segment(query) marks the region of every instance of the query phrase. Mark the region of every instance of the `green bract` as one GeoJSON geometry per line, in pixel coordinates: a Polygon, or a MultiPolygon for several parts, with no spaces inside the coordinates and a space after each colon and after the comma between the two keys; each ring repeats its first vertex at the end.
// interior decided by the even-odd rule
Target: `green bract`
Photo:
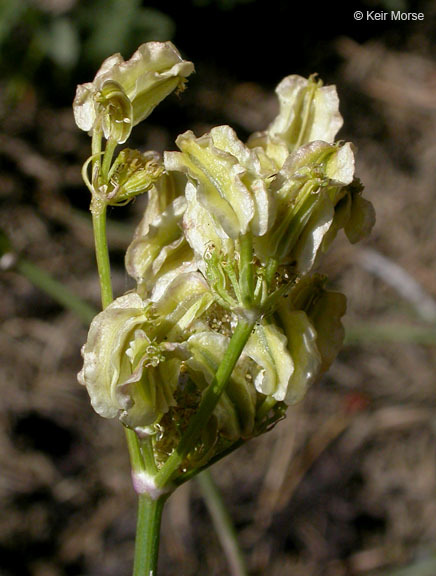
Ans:
{"type": "Polygon", "coordinates": [[[92,83],[86,83],[78,86],[73,106],[76,123],[80,129],[87,131],[94,130],[102,130],[106,139],[112,138],[119,143],[124,143],[130,135],[132,128],[147,117],[160,102],[176,89],[182,89],[186,79],[194,70],[193,64],[182,59],[172,42],[150,42],[140,46],[130,59],[126,63],[120,54],[116,54],[106,59],[97,73],[92,83]]]}

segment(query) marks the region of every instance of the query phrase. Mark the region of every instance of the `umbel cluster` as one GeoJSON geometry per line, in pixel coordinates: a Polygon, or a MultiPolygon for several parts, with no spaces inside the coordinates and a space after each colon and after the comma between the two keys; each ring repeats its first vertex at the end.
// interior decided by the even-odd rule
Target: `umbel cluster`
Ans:
{"type": "Polygon", "coordinates": [[[148,193],[147,207],[125,256],[126,272],[136,280],[136,289],[117,298],[93,319],[82,353],[84,363],[78,379],[87,388],[94,410],[103,417],[118,419],[151,447],[157,473],[175,451],[182,455],[176,476],[207,466],[255,435],[263,433],[283,417],[288,406],[302,400],[308,388],[333,362],[342,344],[344,332],[341,320],[346,308],[346,296],[326,289],[326,277],[315,272],[319,260],[342,228],[352,244],[369,234],[375,220],[372,205],[362,197],[362,186],[354,176],[353,144],[334,141],[342,124],[336,87],[323,85],[316,77],[287,76],[276,88],[280,110],[270,125],[242,142],[230,126],[217,126],[199,137],[189,130],[176,139],[178,150],[160,154],[124,148],[116,155],[115,148],[126,143],[131,133],[172,90],[181,91],[194,68],[170,42],[142,44],[129,61],[116,54],[105,61],[92,82],[79,86],[73,106],[77,125],[92,135],[92,154],[83,167],[84,178],[92,195],[91,210],[97,212],[109,205],[122,205],[141,193],[148,193]]]}

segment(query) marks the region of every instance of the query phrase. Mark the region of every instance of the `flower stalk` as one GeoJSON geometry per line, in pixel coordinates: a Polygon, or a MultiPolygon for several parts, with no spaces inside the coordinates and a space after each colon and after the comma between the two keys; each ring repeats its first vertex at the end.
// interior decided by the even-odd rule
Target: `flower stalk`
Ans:
{"type": "Polygon", "coordinates": [[[100,285],[102,308],[105,309],[113,300],[113,295],[111,277],[110,261],[107,243],[106,228],[106,221],[107,205],[98,198],[94,197],[91,205],[91,209],[95,248],[95,252],[100,285]]]}
{"type": "Polygon", "coordinates": [[[138,509],[134,561],[133,576],[156,576],[158,567],[159,545],[161,519],[166,497],[162,496],[157,499],[152,499],[147,495],[143,494],[138,496],[138,509]]]}

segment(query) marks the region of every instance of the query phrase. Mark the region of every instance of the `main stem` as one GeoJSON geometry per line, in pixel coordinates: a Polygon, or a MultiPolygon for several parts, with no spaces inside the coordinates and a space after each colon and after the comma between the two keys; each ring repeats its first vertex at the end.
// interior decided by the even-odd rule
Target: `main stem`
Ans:
{"type": "Polygon", "coordinates": [[[155,576],[157,572],[161,517],[166,497],[161,497],[155,500],[152,499],[146,495],[139,495],[138,508],[137,527],[135,545],[135,558],[134,563],[133,576],[155,576]]]}

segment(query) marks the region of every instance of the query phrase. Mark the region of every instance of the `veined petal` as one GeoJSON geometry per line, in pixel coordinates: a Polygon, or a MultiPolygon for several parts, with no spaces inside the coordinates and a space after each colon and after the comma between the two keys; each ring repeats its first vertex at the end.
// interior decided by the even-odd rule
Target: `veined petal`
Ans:
{"type": "Polygon", "coordinates": [[[214,221],[211,215],[197,200],[197,192],[196,188],[192,183],[188,182],[186,186],[185,195],[187,203],[187,208],[183,217],[183,227],[186,239],[194,252],[200,270],[205,274],[205,255],[212,247],[225,257],[230,258],[234,258],[234,241],[230,239],[218,223],[214,221]]]}
{"type": "Polygon", "coordinates": [[[297,75],[291,75],[283,79],[276,89],[280,107],[279,113],[270,125],[267,130],[254,133],[248,140],[247,145],[253,149],[260,149],[264,150],[263,165],[267,165],[266,158],[269,158],[277,170],[281,169],[289,154],[311,141],[320,140],[332,144],[337,133],[342,125],[343,121],[339,111],[339,102],[335,86],[323,86],[321,81],[316,81],[314,76],[307,79],[297,75]]]}
{"type": "Polygon", "coordinates": [[[284,400],[286,396],[290,378],[294,370],[294,364],[287,348],[287,341],[286,337],[280,329],[273,324],[260,323],[255,326],[254,331],[247,342],[244,352],[258,364],[260,369],[254,380],[255,387],[258,392],[274,398],[278,401],[284,400]]]}
{"type": "Polygon", "coordinates": [[[317,81],[313,77],[306,79],[297,75],[291,75],[282,80],[276,89],[280,105],[280,112],[268,129],[268,133],[273,137],[278,138],[286,143],[290,152],[302,145],[315,140],[322,140],[332,144],[338,131],[344,122],[339,112],[339,101],[335,86],[329,86],[323,87],[321,82],[317,81]]]}
{"type": "Polygon", "coordinates": [[[136,328],[148,322],[147,305],[137,294],[131,293],[118,298],[103,311],[97,315],[91,323],[86,344],[82,348],[82,354],[84,361],[83,367],[78,376],[79,382],[86,386],[91,399],[91,403],[97,413],[104,417],[111,418],[116,416],[121,408],[117,400],[115,391],[126,361],[124,357],[124,352],[136,328]]]}
{"type": "Polygon", "coordinates": [[[155,284],[157,279],[175,268],[184,266],[187,262],[192,261],[193,255],[183,235],[181,224],[186,207],[186,200],[182,197],[178,197],[159,215],[153,221],[143,223],[141,228],[145,233],[137,235],[127,249],[125,260],[126,269],[130,275],[136,279],[141,290],[149,292],[155,284]]]}
{"type": "Polygon", "coordinates": [[[284,399],[285,403],[289,405],[299,402],[304,396],[310,385],[314,382],[320,371],[321,357],[317,345],[317,334],[313,326],[305,312],[290,309],[287,300],[283,300],[277,311],[287,337],[287,341],[288,349],[294,363],[294,371],[289,381],[286,395],[284,399]]]}
{"type": "Polygon", "coordinates": [[[322,251],[325,252],[335,238],[339,230],[343,228],[350,243],[355,243],[367,237],[370,233],[375,223],[375,212],[372,204],[361,196],[363,188],[358,179],[356,179],[347,187],[345,195],[335,206],[333,222],[328,232],[323,239],[322,247],[322,251]]]}
{"type": "Polygon", "coordinates": [[[155,308],[156,312],[161,319],[161,324],[157,329],[157,333],[162,339],[166,337],[170,340],[180,341],[185,336],[190,325],[206,311],[213,302],[214,298],[204,277],[199,272],[191,272],[177,275],[168,285],[165,291],[155,303],[155,308]]]}
{"type": "Polygon", "coordinates": [[[346,298],[342,293],[324,291],[313,303],[308,311],[309,317],[315,328],[317,333],[317,346],[319,350],[321,358],[321,371],[326,371],[335,359],[343,344],[345,333],[341,320],[346,311],[346,298]]]}
{"type": "Polygon", "coordinates": [[[320,370],[323,372],[327,370],[337,355],[342,346],[344,337],[344,329],[341,320],[346,311],[346,297],[340,293],[327,291],[324,287],[327,278],[318,274],[311,277],[303,277],[290,293],[289,299],[295,309],[304,310],[315,329],[317,334],[317,345],[321,358],[320,370]]]}
{"type": "Polygon", "coordinates": [[[94,99],[95,93],[93,83],[86,83],[78,86],[77,87],[76,93],[73,105],[73,111],[76,124],[80,129],[89,132],[93,127],[96,119],[96,115],[94,99]]]}
{"type": "Polygon", "coordinates": [[[173,395],[177,387],[180,373],[180,367],[181,363],[179,359],[170,358],[155,367],[151,366],[146,367],[144,359],[132,376],[123,382],[117,389],[121,404],[123,397],[128,399],[130,403],[127,409],[121,410],[120,419],[126,426],[133,429],[141,436],[156,433],[153,424],[176,403],[173,395]]]}
{"type": "Polygon", "coordinates": [[[296,262],[297,271],[307,272],[314,263],[318,252],[323,244],[323,238],[328,232],[332,224],[335,206],[347,192],[347,186],[352,180],[354,169],[354,157],[351,147],[347,145],[341,147],[333,146],[325,142],[315,141],[301,147],[289,156],[278,175],[273,188],[277,198],[278,214],[274,223],[265,236],[256,240],[256,249],[263,260],[273,257],[282,263],[296,262]]]}
{"type": "Polygon", "coordinates": [[[349,219],[344,226],[344,229],[348,239],[353,244],[369,236],[376,220],[374,207],[373,207],[372,203],[362,197],[359,192],[351,195],[351,206],[349,219]]]}
{"type": "Polygon", "coordinates": [[[325,173],[326,177],[343,185],[347,185],[352,183],[354,177],[355,163],[353,148],[352,143],[348,142],[341,146],[337,147],[335,153],[331,154],[326,162],[325,173]]]}
{"type": "Polygon", "coordinates": [[[275,218],[276,210],[275,197],[269,193],[268,186],[269,181],[275,172],[273,167],[262,162],[257,149],[251,149],[241,142],[238,138],[235,132],[231,127],[225,125],[213,128],[210,132],[213,143],[215,147],[234,156],[242,167],[247,171],[240,176],[243,183],[250,192],[254,203],[254,214],[250,226],[252,233],[256,236],[260,236],[266,233],[275,218]]]}
{"type": "Polygon", "coordinates": [[[132,101],[134,110],[134,125],[140,122],[148,116],[159,102],[176,89],[183,89],[185,80],[194,70],[194,66],[191,62],[183,60],[175,46],[170,42],[151,42],[141,45],[129,60],[119,66],[120,76],[120,81],[132,101]]]}
{"type": "Polygon", "coordinates": [[[167,173],[165,172],[154,185],[148,193],[146,206],[143,217],[136,229],[134,235],[134,239],[144,236],[148,233],[150,225],[163,214],[170,204],[179,196],[183,196],[185,183],[181,184],[177,177],[177,173],[167,173]]]}
{"type": "Polygon", "coordinates": [[[165,154],[165,165],[168,170],[179,170],[185,172],[197,185],[197,198],[219,223],[227,234],[232,238],[236,238],[247,231],[248,226],[254,215],[254,203],[249,191],[240,178],[246,172],[234,156],[214,146],[212,137],[207,134],[197,139],[192,132],[188,131],[177,138],[176,142],[182,152],[181,154],[169,153],[165,154]]]}
{"type": "Polygon", "coordinates": [[[289,149],[285,142],[279,138],[271,135],[266,131],[259,131],[251,134],[247,141],[247,146],[255,151],[265,170],[269,170],[273,173],[280,170],[289,155],[289,149]]]}
{"type": "Polygon", "coordinates": [[[303,274],[309,272],[313,267],[316,261],[319,250],[322,245],[325,236],[332,224],[334,213],[334,208],[332,203],[329,198],[325,196],[321,196],[295,246],[291,259],[296,261],[296,272],[303,274]]]}

